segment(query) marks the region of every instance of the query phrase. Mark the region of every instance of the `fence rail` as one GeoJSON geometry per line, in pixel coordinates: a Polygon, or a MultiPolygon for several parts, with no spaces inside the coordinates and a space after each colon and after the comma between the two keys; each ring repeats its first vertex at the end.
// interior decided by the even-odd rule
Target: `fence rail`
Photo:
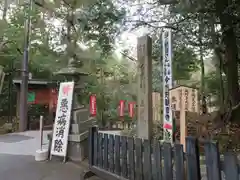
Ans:
{"type": "MultiPolygon", "coordinates": [[[[91,173],[101,178],[108,180],[113,180],[117,179],[126,180],[170,180],[174,179],[179,180],[201,180],[202,165],[200,163],[199,143],[197,138],[190,137],[186,137],[186,153],[184,153],[182,144],[176,144],[172,145],[168,143],[161,143],[157,141],[152,142],[148,140],[144,140],[137,138],[99,133],[96,127],[92,127],[89,132],[89,166],[91,173]]],[[[212,180],[240,180],[239,175],[239,167],[236,155],[231,153],[224,154],[224,161],[220,162],[220,156],[217,142],[204,142],[204,148],[206,171],[203,179],[212,180]]]]}

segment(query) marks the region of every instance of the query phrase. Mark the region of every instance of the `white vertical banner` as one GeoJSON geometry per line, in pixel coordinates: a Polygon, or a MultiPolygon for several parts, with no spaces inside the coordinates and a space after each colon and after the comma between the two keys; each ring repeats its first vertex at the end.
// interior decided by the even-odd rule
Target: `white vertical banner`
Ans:
{"type": "Polygon", "coordinates": [[[68,138],[70,125],[71,113],[73,96],[74,88],[74,82],[64,82],[60,84],[58,99],[56,113],[56,115],[54,125],[51,150],[51,155],[66,157],[67,152],[68,138]]]}
{"type": "Polygon", "coordinates": [[[164,140],[170,142],[172,142],[173,138],[173,120],[171,107],[170,102],[169,91],[172,87],[173,78],[172,77],[172,37],[171,30],[169,29],[165,31],[164,31],[162,35],[162,41],[163,65],[163,112],[163,126],[164,140]]]}

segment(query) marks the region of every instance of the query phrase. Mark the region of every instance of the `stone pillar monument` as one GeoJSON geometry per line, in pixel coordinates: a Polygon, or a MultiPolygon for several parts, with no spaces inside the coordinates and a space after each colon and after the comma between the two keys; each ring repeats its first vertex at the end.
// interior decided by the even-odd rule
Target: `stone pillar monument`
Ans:
{"type": "Polygon", "coordinates": [[[148,36],[143,36],[139,38],[138,39],[137,49],[138,69],[138,87],[137,102],[138,106],[137,121],[137,134],[139,138],[147,139],[151,139],[152,135],[152,126],[153,122],[152,113],[152,41],[150,37],[148,36]]]}

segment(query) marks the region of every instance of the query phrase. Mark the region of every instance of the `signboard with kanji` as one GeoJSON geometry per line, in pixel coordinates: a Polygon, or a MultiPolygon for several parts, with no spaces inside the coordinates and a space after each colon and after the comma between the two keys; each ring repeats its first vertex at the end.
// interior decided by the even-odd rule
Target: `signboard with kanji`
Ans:
{"type": "Polygon", "coordinates": [[[171,30],[167,30],[163,32],[162,37],[162,42],[163,58],[163,62],[162,66],[163,70],[163,121],[164,139],[165,141],[172,142],[173,133],[172,126],[173,120],[170,102],[169,90],[172,88],[173,81],[172,72],[172,37],[171,30]]]}
{"type": "Polygon", "coordinates": [[[74,82],[65,82],[60,84],[59,92],[58,97],[57,107],[55,120],[53,134],[51,150],[51,155],[66,157],[67,151],[68,139],[70,123],[71,112],[73,95],[74,87],[74,82]]]}
{"type": "Polygon", "coordinates": [[[34,92],[28,92],[27,101],[29,103],[35,103],[36,95],[36,93],[34,92]]]}
{"type": "Polygon", "coordinates": [[[94,94],[90,96],[90,104],[89,102],[90,106],[90,112],[91,116],[95,117],[97,114],[96,98],[96,95],[94,94]]]}
{"type": "Polygon", "coordinates": [[[198,91],[197,89],[185,86],[180,86],[170,90],[170,103],[172,107],[172,110],[179,111],[183,110],[187,112],[194,112],[199,113],[199,106],[198,91]]]}
{"type": "Polygon", "coordinates": [[[170,101],[171,107],[173,111],[178,111],[179,113],[179,120],[178,122],[180,126],[180,143],[183,144],[184,150],[185,152],[186,148],[186,142],[185,140],[188,134],[187,133],[187,125],[186,112],[189,112],[194,113],[197,115],[199,112],[199,106],[198,91],[197,89],[185,86],[179,86],[170,90],[170,101]]]}

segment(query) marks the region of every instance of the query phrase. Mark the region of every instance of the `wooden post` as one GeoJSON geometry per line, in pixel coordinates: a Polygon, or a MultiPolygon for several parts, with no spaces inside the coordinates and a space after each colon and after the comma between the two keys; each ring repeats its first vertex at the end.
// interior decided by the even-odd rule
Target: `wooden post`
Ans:
{"type": "Polygon", "coordinates": [[[42,152],[43,138],[43,116],[40,116],[40,121],[39,126],[40,124],[39,128],[40,136],[40,149],[42,152]]]}
{"type": "Polygon", "coordinates": [[[49,124],[52,124],[53,120],[54,122],[53,110],[54,106],[53,97],[54,96],[53,93],[53,89],[49,89],[49,94],[48,107],[48,111],[49,115],[48,113],[48,119],[47,126],[49,122],[49,124]]]}
{"type": "Polygon", "coordinates": [[[189,112],[198,114],[199,112],[198,96],[198,92],[196,89],[189,87],[183,86],[179,86],[170,90],[170,99],[172,107],[174,104],[175,108],[174,109],[180,112],[180,143],[183,144],[184,149],[184,153],[186,150],[186,145],[185,138],[188,136],[187,131],[187,124],[186,113],[189,112]]]}
{"type": "Polygon", "coordinates": [[[152,53],[152,41],[150,37],[148,36],[143,36],[139,38],[138,39],[137,51],[138,65],[138,93],[137,97],[138,99],[137,104],[138,102],[137,131],[138,137],[146,139],[151,139],[152,133],[152,122],[153,124],[152,117],[152,57],[151,59],[152,53]]]}
{"type": "Polygon", "coordinates": [[[186,120],[186,113],[183,107],[182,109],[181,107],[180,112],[180,142],[183,146],[183,149],[185,153],[186,151],[186,143],[185,138],[187,137],[187,133],[186,120]]]}
{"type": "Polygon", "coordinates": [[[187,124],[189,119],[186,119],[186,114],[187,112],[196,113],[198,114],[199,113],[198,96],[198,92],[196,89],[189,87],[185,87],[184,86],[183,91],[184,92],[182,98],[183,106],[182,104],[183,109],[181,113],[182,113],[181,118],[181,124],[182,128],[180,128],[181,130],[181,142],[184,146],[184,150],[186,150],[186,141],[185,139],[188,135],[188,129],[187,124]]]}
{"type": "Polygon", "coordinates": [[[201,174],[200,159],[199,148],[198,144],[198,140],[195,138],[191,137],[187,137],[186,140],[186,149],[187,157],[186,155],[187,173],[187,179],[192,180],[200,180],[201,178],[201,174]]]}

